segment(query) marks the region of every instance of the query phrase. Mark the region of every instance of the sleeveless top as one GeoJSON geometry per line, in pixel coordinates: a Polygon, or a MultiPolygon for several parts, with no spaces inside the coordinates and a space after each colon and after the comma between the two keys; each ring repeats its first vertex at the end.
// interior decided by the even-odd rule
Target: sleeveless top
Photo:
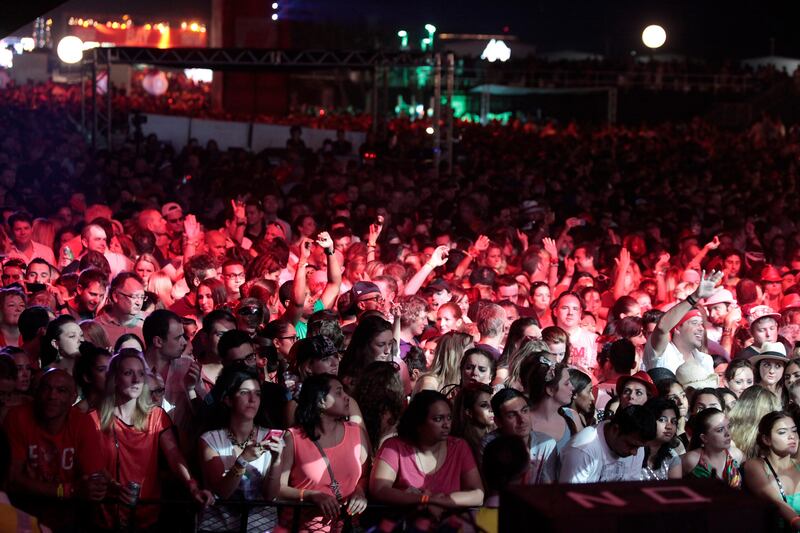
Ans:
{"type": "MultiPolygon", "coordinates": [[[[741,488],[742,480],[739,465],[726,449],[726,459],[724,468],[721,476],[718,476],[725,482],[732,488],[741,488]]],[[[701,455],[698,464],[686,475],[700,479],[715,479],[718,477],[716,470],[710,467],[705,456],[704,450],[701,450],[701,455]]]]}
{"type": "MultiPolygon", "coordinates": [[[[317,446],[299,426],[288,429],[293,438],[294,459],[289,478],[289,486],[300,489],[320,491],[330,495],[336,496],[331,487],[332,482],[325,463],[317,446]]],[[[362,474],[361,449],[367,447],[367,443],[363,442],[360,427],[352,422],[344,422],[344,435],[341,441],[333,447],[323,449],[329,461],[342,498],[346,500],[352,495],[362,474]]],[[[339,532],[343,527],[342,519],[325,524],[317,508],[303,510],[300,514],[301,530],[318,533],[339,532]]],[[[291,508],[281,515],[281,524],[288,528],[292,522],[291,508]]]]}
{"type": "MultiPolygon", "coordinates": [[[[268,476],[272,461],[272,454],[268,451],[253,461],[249,462],[240,480],[239,485],[229,499],[263,500],[267,497],[262,492],[264,478],[268,476]]],[[[238,530],[241,523],[241,509],[233,507],[214,505],[202,511],[198,531],[238,530]]],[[[238,456],[234,450],[226,429],[205,432],[200,438],[218,454],[222,462],[226,473],[233,467],[238,456]]],[[[246,533],[256,533],[273,528],[276,520],[276,512],[274,507],[262,507],[250,507],[247,525],[246,533]]],[[[268,435],[270,430],[262,427],[257,427],[254,437],[256,442],[262,442],[268,435]]]]}
{"type": "MultiPolygon", "coordinates": [[[[289,485],[294,488],[318,490],[333,495],[330,476],[319,450],[315,444],[305,433],[302,428],[294,427],[289,430],[293,437],[294,455],[294,461],[290,472],[289,485]]],[[[367,446],[362,441],[360,427],[354,423],[344,422],[344,436],[340,443],[330,448],[324,448],[340,490],[342,497],[346,499],[354,492],[362,473],[361,454],[362,446],[367,446]]]]}

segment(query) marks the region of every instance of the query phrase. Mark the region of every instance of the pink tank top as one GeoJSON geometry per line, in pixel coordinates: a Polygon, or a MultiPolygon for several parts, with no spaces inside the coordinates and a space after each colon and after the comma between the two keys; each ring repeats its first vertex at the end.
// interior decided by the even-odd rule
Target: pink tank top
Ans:
{"type": "MultiPolygon", "coordinates": [[[[294,445],[294,462],[290,472],[289,485],[295,488],[308,489],[321,491],[331,495],[335,495],[330,487],[331,481],[325,462],[321,458],[321,454],[314,442],[309,439],[301,428],[295,427],[288,430],[292,433],[294,445]]],[[[362,473],[361,454],[366,445],[362,440],[359,426],[349,422],[344,422],[344,436],[340,443],[330,448],[324,448],[339,486],[342,498],[347,499],[354,491],[362,473]]]]}

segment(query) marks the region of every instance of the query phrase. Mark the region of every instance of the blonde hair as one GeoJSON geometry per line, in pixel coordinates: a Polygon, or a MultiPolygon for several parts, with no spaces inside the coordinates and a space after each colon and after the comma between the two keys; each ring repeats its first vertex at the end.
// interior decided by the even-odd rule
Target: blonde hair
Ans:
{"type": "Polygon", "coordinates": [[[55,241],[56,227],[55,223],[48,219],[42,218],[37,218],[33,221],[32,228],[32,233],[31,237],[33,241],[46,246],[52,249],[55,241]]]}
{"type": "Polygon", "coordinates": [[[166,309],[174,303],[172,295],[173,284],[169,276],[165,273],[161,271],[157,271],[152,274],[148,280],[147,290],[155,294],[166,309]]]}
{"type": "Polygon", "coordinates": [[[758,425],[763,416],[773,411],[781,411],[781,404],[777,397],[767,389],[758,385],[754,385],[743,391],[737,402],[731,410],[729,415],[732,439],[736,445],[743,453],[746,459],[750,459],[756,456],[758,452],[757,440],[758,436],[758,425]]]}
{"type": "Polygon", "coordinates": [[[524,391],[528,384],[523,381],[523,376],[521,376],[521,371],[523,363],[531,356],[535,356],[539,357],[550,353],[549,347],[543,340],[535,339],[531,339],[523,341],[517,350],[510,355],[508,365],[508,376],[504,382],[504,385],[509,388],[515,388],[522,387],[517,390],[524,391]]]}
{"type": "Polygon", "coordinates": [[[439,390],[449,385],[460,383],[460,363],[463,356],[468,347],[472,344],[473,340],[471,336],[465,333],[451,331],[439,338],[435,352],[433,364],[431,370],[424,376],[429,376],[434,377],[437,381],[439,390]]]}
{"type": "MultiPolygon", "coordinates": [[[[117,405],[117,378],[120,371],[122,362],[128,359],[136,359],[140,361],[144,370],[148,369],[142,353],[135,349],[128,348],[122,350],[111,358],[107,371],[105,393],[98,409],[100,417],[101,430],[107,432],[111,429],[115,417],[114,412],[117,405]]],[[[150,391],[145,378],[142,383],[142,391],[136,402],[132,418],[133,426],[140,431],[144,431],[147,426],[150,412],[153,406],[150,397],[150,391]]]]}

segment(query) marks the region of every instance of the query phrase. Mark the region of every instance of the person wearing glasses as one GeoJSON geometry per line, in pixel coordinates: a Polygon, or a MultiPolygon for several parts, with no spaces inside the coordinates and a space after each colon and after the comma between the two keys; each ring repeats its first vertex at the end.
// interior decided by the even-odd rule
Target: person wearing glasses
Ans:
{"type": "Polygon", "coordinates": [[[246,274],[244,266],[240,260],[236,259],[230,259],[223,264],[222,269],[222,279],[225,285],[227,296],[227,302],[234,304],[241,298],[241,288],[244,284],[246,280],[246,274]]]}
{"type": "Polygon", "coordinates": [[[110,342],[112,346],[119,337],[126,333],[135,333],[142,339],[142,328],[144,320],[141,310],[145,297],[144,286],[139,276],[132,272],[123,272],[114,277],[109,288],[108,305],[104,308],[105,312],[96,319],[108,336],[110,342]]]}

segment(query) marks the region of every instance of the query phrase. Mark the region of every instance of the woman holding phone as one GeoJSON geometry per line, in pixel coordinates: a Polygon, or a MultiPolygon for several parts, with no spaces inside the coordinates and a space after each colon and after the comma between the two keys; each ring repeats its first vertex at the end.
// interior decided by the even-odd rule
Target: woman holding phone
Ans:
{"type": "MultiPolygon", "coordinates": [[[[260,424],[256,419],[261,402],[261,389],[256,370],[235,365],[223,369],[216,384],[221,386],[223,403],[227,413],[227,422],[222,428],[204,433],[201,437],[199,447],[204,485],[222,500],[270,500],[278,493],[279,469],[275,467],[283,444],[282,430],[271,430],[260,424]]],[[[199,531],[238,530],[241,520],[241,508],[218,505],[205,509],[201,517],[199,531]]],[[[266,531],[274,526],[276,519],[275,507],[251,507],[247,522],[247,532],[266,531]]]]}

